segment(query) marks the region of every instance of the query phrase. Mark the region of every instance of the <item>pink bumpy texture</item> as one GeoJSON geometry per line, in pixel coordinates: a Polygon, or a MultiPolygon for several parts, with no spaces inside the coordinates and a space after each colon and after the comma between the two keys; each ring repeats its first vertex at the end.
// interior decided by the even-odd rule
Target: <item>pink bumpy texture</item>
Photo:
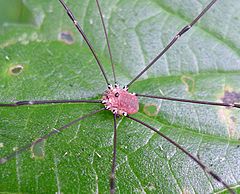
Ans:
{"type": "Polygon", "coordinates": [[[114,88],[106,90],[102,98],[103,102],[107,108],[113,112],[114,112],[119,115],[123,115],[123,113],[132,114],[137,113],[139,109],[138,97],[137,99],[136,95],[132,94],[125,90],[118,87],[117,87],[115,88],[114,88]]]}

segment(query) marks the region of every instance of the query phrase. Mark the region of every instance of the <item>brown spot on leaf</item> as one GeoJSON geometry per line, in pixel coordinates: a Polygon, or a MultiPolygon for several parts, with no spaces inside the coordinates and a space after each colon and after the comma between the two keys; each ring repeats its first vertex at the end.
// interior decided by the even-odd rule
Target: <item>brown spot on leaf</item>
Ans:
{"type": "Polygon", "coordinates": [[[231,92],[227,90],[224,92],[224,95],[221,99],[223,102],[229,104],[240,103],[240,93],[238,92],[233,91],[231,92]]]}
{"type": "Polygon", "coordinates": [[[10,67],[8,71],[10,75],[12,75],[16,76],[22,73],[23,69],[24,68],[22,64],[20,64],[10,67]]]}
{"type": "Polygon", "coordinates": [[[237,124],[237,118],[233,116],[231,116],[231,110],[229,109],[223,108],[218,111],[218,113],[220,118],[220,122],[221,121],[226,124],[227,129],[229,137],[233,137],[238,138],[240,135],[238,131],[236,130],[237,124]]]}
{"type": "Polygon", "coordinates": [[[145,104],[143,110],[148,116],[157,116],[158,112],[159,114],[160,106],[159,108],[156,104],[150,103],[152,104],[145,104]]]}
{"type": "Polygon", "coordinates": [[[186,91],[190,93],[194,93],[195,87],[195,81],[192,77],[184,75],[181,77],[181,80],[186,87],[186,91]]]}
{"type": "Polygon", "coordinates": [[[73,36],[72,33],[68,32],[63,32],[59,33],[59,40],[60,40],[67,44],[73,44],[74,42],[73,36]]]}
{"type": "MultiPolygon", "coordinates": [[[[221,122],[225,123],[228,131],[229,137],[238,139],[240,137],[240,133],[237,129],[238,122],[238,118],[234,113],[231,108],[222,108],[221,110],[220,108],[218,112],[221,122]]],[[[220,98],[223,103],[232,104],[236,103],[240,103],[240,93],[238,92],[233,91],[233,89],[228,87],[224,92],[224,95],[221,97],[220,98]]]]}

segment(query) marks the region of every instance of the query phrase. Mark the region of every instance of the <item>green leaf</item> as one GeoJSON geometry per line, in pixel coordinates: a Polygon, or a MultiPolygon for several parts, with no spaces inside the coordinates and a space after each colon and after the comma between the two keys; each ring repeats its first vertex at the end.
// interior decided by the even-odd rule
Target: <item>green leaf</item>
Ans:
{"type": "MultiPolygon", "coordinates": [[[[59,2],[54,0],[44,1],[28,0],[21,4],[28,13],[24,21],[0,20],[5,21],[0,30],[0,102],[7,103],[23,100],[96,99],[100,99],[107,86],[93,57],[59,2]]],[[[230,1],[218,1],[200,21],[185,35],[152,67],[131,87],[129,91],[138,93],[207,101],[235,103],[240,103],[240,11],[240,2],[236,0],[230,1]]],[[[113,117],[110,111],[102,111],[37,144],[0,166],[0,193],[108,193],[113,144],[113,117]]],[[[239,146],[240,130],[240,113],[239,109],[158,100],[139,97],[140,111],[133,116],[155,127],[196,156],[227,183],[235,188],[239,187],[240,177],[240,150],[239,146]]],[[[205,193],[224,192],[223,186],[208,175],[186,155],[155,133],[131,120],[120,117],[118,121],[116,187],[117,193],[205,193]]],[[[161,51],[181,28],[191,22],[210,0],[197,1],[158,0],[118,1],[100,1],[109,35],[118,82],[123,86],[128,83],[161,51]]],[[[43,135],[95,110],[102,108],[101,104],[85,104],[55,104],[0,108],[0,157],[6,157],[15,150],[36,140],[43,135]]],[[[80,0],[82,1],[70,0],[67,3],[78,20],[94,47],[102,63],[109,79],[113,82],[112,73],[102,26],[95,1],[80,0]]]]}

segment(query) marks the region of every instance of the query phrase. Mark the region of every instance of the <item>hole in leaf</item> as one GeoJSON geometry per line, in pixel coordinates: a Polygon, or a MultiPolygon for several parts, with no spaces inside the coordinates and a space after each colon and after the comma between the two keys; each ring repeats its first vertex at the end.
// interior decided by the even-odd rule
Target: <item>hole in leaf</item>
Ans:
{"type": "Polygon", "coordinates": [[[59,39],[67,44],[73,44],[74,42],[74,40],[72,34],[69,32],[61,32],[59,35],[59,39]]]}
{"type": "Polygon", "coordinates": [[[23,70],[23,65],[22,65],[18,64],[20,65],[16,65],[14,66],[9,68],[9,71],[10,75],[16,75],[14,76],[21,74],[23,70]]]}

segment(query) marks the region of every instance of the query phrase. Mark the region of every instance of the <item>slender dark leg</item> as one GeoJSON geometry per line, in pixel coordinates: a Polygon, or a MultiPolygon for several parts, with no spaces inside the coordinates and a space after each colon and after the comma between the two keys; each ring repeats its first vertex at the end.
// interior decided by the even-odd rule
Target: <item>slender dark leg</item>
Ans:
{"type": "Polygon", "coordinates": [[[138,119],[132,117],[128,115],[127,116],[128,118],[141,124],[145,126],[158,134],[169,142],[175,146],[187,155],[194,161],[207,173],[211,176],[217,181],[223,185],[231,194],[235,194],[235,193],[220,177],[212,171],[206,166],[196,157],[193,155],[180,145],[162,133],[155,128],[138,119]]]}
{"type": "Polygon", "coordinates": [[[93,111],[88,114],[85,115],[77,119],[76,119],[69,123],[57,129],[53,129],[52,131],[45,135],[44,135],[36,140],[22,147],[10,154],[2,158],[0,158],[0,164],[4,164],[5,163],[16,156],[16,155],[20,154],[24,151],[30,148],[36,144],[43,141],[44,140],[48,138],[53,135],[63,131],[65,129],[75,124],[80,121],[93,115],[105,109],[106,108],[101,108],[103,109],[93,111]]]}
{"type": "Polygon", "coordinates": [[[217,106],[232,107],[236,108],[240,108],[240,104],[234,104],[236,103],[231,104],[225,103],[215,102],[203,101],[193,100],[183,99],[167,97],[159,96],[148,95],[140,94],[136,94],[136,96],[151,98],[159,99],[163,100],[176,101],[181,102],[185,102],[197,104],[201,104],[217,106]]]}
{"type": "Polygon", "coordinates": [[[111,85],[110,84],[108,80],[105,72],[103,68],[103,66],[98,58],[96,53],[90,42],[84,32],[80,26],[78,22],[75,18],[75,17],[64,1],[65,0],[59,0],[62,5],[66,11],[70,19],[71,19],[75,26],[82,36],[84,40],[88,46],[97,62],[100,69],[104,77],[107,84],[107,85],[111,85]]]}
{"type": "Polygon", "coordinates": [[[177,34],[170,42],[148,65],[126,86],[128,87],[134,82],[144,73],[157,61],[158,61],[161,57],[177,40],[185,33],[201,18],[210,8],[217,0],[212,0],[198,16],[188,25],[187,25],[183,28],[177,34]]]}
{"type": "Polygon", "coordinates": [[[9,103],[3,104],[5,103],[0,103],[0,107],[9,107],[26,106],[32,105],[47,104],[57,104],[62,103],[60,104],[69,103],[101,103],[101,100],[41,100],[37,101],[18,101],[13,103],[9,103]]]}
{"type": "Polygon", "coordinates": [[[113,152],[112,167],[110,178],[110,193],[113,194],[115,193],[115,177],[116,161],[116,152],[117,138],[116,119],[117,115],[115,113],[114,115],[114,131],[113,146],[113,152]]]}
{"type": "Polygon", "coordinates": [[[114,83],[116,83],[116,80],[115,69],[112,57],[112,53],[111,51],[110,44],[107,31],[106,28],[103,16],[100,5],[98,0],[96,0],[97,5],[101,19],[104,31],[105,37],[107,43],[108,51],[109,55],[112,68],[112,71],[114,79],[114,83]]]}

